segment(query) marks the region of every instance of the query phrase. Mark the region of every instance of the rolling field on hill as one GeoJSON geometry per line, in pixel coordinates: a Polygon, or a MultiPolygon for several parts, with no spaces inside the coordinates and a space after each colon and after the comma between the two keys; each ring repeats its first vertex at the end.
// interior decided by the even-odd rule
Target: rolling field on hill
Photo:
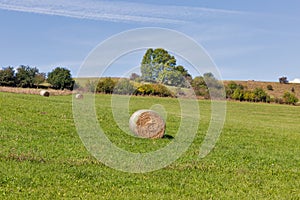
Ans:
{"type": "MultiPolygon", "coordinates": [[[[261,88],[265,90],[271,97],[280,98],[286,92],[291,92],[293,87],[294,89],[294,93],[296,97],[300,99],[300,84],[298,83],[281,84],[278,82],[272,82],[254,81],[234,81],[235,83],[243,85],[245,87],[250,90],[254,90],[256,88],[261,88]],[[274,90],[268,90],[266,86],[271,85],[273,89],[274,90]]],[[[226,85],[231,81],[224,81],[224,85],[226,85]]]]}
{"type": "MultiPolygon", "coordinates": [[[[291,92],[293,87],[294,89],[294,93],[296,97],[300,99],[300,85],[299,83],[295,83],[281,84],[278,82],[274,82],[256,81],[252,80],[246,81],[242,81],[236,80],[235,83],[243,85],[246,89],[253,90],[256,88],[261,88],[267,92],[272,98],[281,98],[285,92],[291,92]],[[268,90],[268,85],[271,85],[273,89],[272,90],[268,90]]],[[[95,82],[99,81],[99,78],[94,77],[91,78],[75,78],[75,81],[81,85],[82,86],[83,86],[90,81],[95,81],[95,82]]],[[[228,80],[224,80],[223,82],[224,86],[227,86],[227,84],[233,81],[228,80]]],[[[116,81],[119,79],[117,78],[111,78],[116,81]]],[[[172,91],[172,86],[171,89],[172,91]]]]}
{"type": "MultiPolygon", "coordinates": [[[[76,131],[72,111],[72,96],[51,96],[47,98],[38,95],[18,94],[0,92],[0,199],[154,199],[300,199],[300,107],[272,104],[228,102],[226,120],[222,133],[213,151],[206,157],[200,160],[198,156],[200,147],[210,122],[210,101],[204,100],[199,101],[201,117],[200,124],[194,141],[186,153],[172,164],[158,171],[140,174],[135,174],[118,171],[110,168],[93,158],[85,148],[76,131]]],[[[139,139],[123,133],[116,124],[111,111],[111,95],[96,95],[95,101],[98,120],[110,140],[119,147],[134,152],[146,152],[155,150],[165,146],[176,139],[176,133],[181,119],[177,99],[173,98],[139,97],[130,97],[130,114],[139,109],[149,108],[156,104],[163,106],[167,113],[167,134],[173,137],[154,140],[139,139]]]]}

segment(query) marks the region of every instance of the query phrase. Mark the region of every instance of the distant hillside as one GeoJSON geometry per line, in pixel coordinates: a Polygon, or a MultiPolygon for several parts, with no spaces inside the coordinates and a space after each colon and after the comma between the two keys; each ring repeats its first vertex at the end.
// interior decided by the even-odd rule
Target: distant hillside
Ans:
{"type": "MultiPolygon", "coordinates": [[[[82,77],[78,78],[78,77],[76,78],[72,78],[77,82],[75,83],[79,84],[83,86],[89,82],[89,81],[93,82],[97,82],[104,79],[105,78],[107,77],[99,77],[101,78],[97,77],[82,77]]],[[[121,78],[118,77],[110,77],[114,80],[117,81],[121,78]]]]}
{"type": "MultiPolygon", "coordinates": [[[[254,81],[237,81],[239,80],[233,82],[243,85],[246,88],[250,90],[254,90],[256,88],[263,88],[271,97],[278,98],[282,97],[283,95],[286,91],[291,92],[292,88],[294,88],[295,93],[296,97],[300,99],[300,83],[295,83],[281,84],[278,82],[274,82],[254,81]],[[273,89],[274,90],[268,90],[266,86],[271,85],[273,89]]],[[[99,81],[99,78],[95,77],[90,77],[88,78],[75,78],[76,82],[82,85],[84,85],[89,81],[99,81]]],[[[230,81],[231,80],[225,80],[227,81],[223,81],[224,85],[226,86],[230,81]]],[[[120,78],[117,77],[113,77],[112,79],[116,81],[120,78]]]]}
{"type": "MultiPolygon", "coordinates": [[[[300,85],[299,83],[295,83],[281,84],[278,82],[270,82],[252,81],[234,81],[235,83],[243,85],[245,87],[250,90],[254,90],[256,88],[263,88],[270,96],[275,98],[278,97],[282,97],[282,96],[286,91],[291,92],[292,88],[294,88],[295,93],[294,93],[300,100],[300,85]],[[272,86],[273,90],[269,90],[268,91],[267,86],[270,85],[272,86]]],[[[223,82],[225,86],[231,81],[223,81],[223,82]]]]}

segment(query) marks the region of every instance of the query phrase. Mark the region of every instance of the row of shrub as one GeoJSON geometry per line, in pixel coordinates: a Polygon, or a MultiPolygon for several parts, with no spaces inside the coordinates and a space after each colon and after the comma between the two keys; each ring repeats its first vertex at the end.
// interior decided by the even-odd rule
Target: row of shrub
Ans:
{"type": "Polygon", "coordinates": [[[150,95],[164,97],[174,97],[174,95],[166,86],[159,84],[143,84],[136,89],[133,94],[136,95],[150,95]]]}
{"type": "Polygon", "coordinates": [[[113,80],[113,79],[109,77],[101,80],[97,83],[96,81],[92,82],[89,81],[85,86],[85,89],[91,92],[94,92],[106,94],[112,94],[133,95],[152,96],[167,97],[174,97],[174,94],[165,86],[161,84],[139,84],[139,86],[135,86],[130,80],[126,79],[113,80]]]}
{"type": "MultiPolygon", "coordinates": [[[[150,96],[171,97],[177,96],[165,86],[161,84],[143,84],[139,83],[136,87],[131,80],[126,79],[122,79],[114,80],[111,78],[105,78],[97,82],[89,82],[85,85],[85,89],[91,92],[95,92],[99,93],[110,94],[114,93],[115,94],[140,95],[144,96],[146,95],[150,96]]],[[[293,93],[287,92],[280,98],[273,98],[265,92],[262,88],[258,88],[251,90],[246,89],[243,85],[237,84],[232,81],[226,87],[226,98],[229,99],[241,101],[256,102],[261,102],[270,103],[272,102],[282,104],[296,104],[299,100],[293,93]]],[[[195,91],[197,96],[203,96],[208,99],[210,96],[208,90],[207,82],[212,85],[210,88],[210,93],[215,93],[214,97],[220,96],[220,98],[222,94],[218,92],[222,89],[220,84],[214,78],[212,82],[204,81],[203,77],[199,77],[201,78],[195,79],[198,82],[193,82],[193,87],[195,91]]],[[[185,93],[180,90],[181,93],[185,93]]]]}
{"type": "Polygon", "coordinates": [[[233,81],[231,81],[226,87],[226,98],[241,101],[258,102],[262,102],[271,103],[271,102],[283,104],[291,104],[295,105],[299,100],[295,95],[289,92],[285,92],[281,98],[273,98],[269,95],[261,88],[256,88],[253,90],[247,90],[243,85],[239,84],[237,84],[233,81]]]}
{"type": "MultiPolygon", "coordinates": [[[[88,81],[85,86],[84,89],[93,92],[109,94],[123,94],[144,95],[148,95],[166,97],[182,96],[186,96],[190,95],[190,92],[185,93],[180,87],[178,87],[172,91],[162,84],[156,83],[151,83],[143,84],[140,80],[138,83],[137,79],[139,76],[133,72],[129,80],[124,78],[125,79],[121,79],[103,78],[99,82],[93,81],[88,81]],[[136,87],[133,83],[135,83],[136,87]]],[[[222,93],[223,86],[221,82],[216,79],[212,73],[206,73],[202,76],[196,77],[192,80],[190,80],[190,84],[189,88],[192,88],[197,96],[201,96],[206,99],[210,99],[210,94],[214,94],[213,95],[215,99],[224,95],[222,93]]]]}

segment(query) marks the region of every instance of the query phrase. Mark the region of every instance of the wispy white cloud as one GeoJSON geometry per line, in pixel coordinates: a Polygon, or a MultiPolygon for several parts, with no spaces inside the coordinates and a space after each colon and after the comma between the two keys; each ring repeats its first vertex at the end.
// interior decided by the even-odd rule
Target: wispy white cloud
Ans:
{"type": "Polygon", "coordinates": [[[245,14],[244,12],[229,10],[205,8],[201,7],[174,6],[166,5],[157,5],[138,3],[134,3],[118,1],[106,1],[84,0],[42,0],[44,1],[36,0],[0,0],[0,9],[25,12],[36,13],[61,16],[84,19],[88,19],[105,21],[126,22],[154,23],[173,24],[192,22],[202,17],[214,15],[238,15],[245,14]]]}

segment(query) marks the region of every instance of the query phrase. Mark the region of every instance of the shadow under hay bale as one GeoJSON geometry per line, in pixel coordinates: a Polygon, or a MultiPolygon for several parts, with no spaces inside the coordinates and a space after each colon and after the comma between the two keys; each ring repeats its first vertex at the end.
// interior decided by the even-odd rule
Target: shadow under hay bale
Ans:
{"type": "Polygon", "coordinates": [[[40,90],[40,95],[45,97],[49,97],[50,95],[50,93],[46,90],[42,90],[41,92],[40,90]]]}
{"type": "Polygon", "coordinates": [[[170,135],[165,134],[162,138],[165,139],[170,139],[168,140],[174,139],[174,137],[170,135]]]}
{"type": "Polygon", "coordinates": [[[154,111],[150,110],[138,110],[132,115],[129,121],[129,126],[132,132],[136,135],[143,138],[151,138],[153,139],[158,138],[162,138],[164,135],[166,125],[164,120],[163,119],[159,114],[154,111]]]}

